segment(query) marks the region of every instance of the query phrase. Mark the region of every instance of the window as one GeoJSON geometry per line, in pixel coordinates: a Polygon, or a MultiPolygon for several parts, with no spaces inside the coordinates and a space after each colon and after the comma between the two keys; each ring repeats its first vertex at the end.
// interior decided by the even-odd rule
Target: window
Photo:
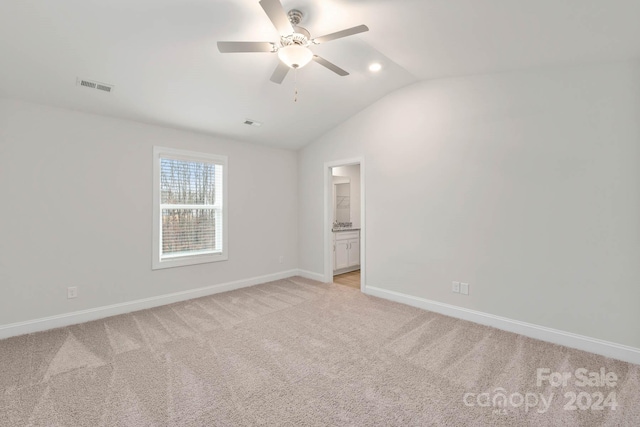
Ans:
{"type": "Polygon", "coordinates": [[[227,213],[226,206],[227,157],[159,147],[154,147],[154,202],[153,259],[152,268],[156,269],[227,260],[227,213]]]}

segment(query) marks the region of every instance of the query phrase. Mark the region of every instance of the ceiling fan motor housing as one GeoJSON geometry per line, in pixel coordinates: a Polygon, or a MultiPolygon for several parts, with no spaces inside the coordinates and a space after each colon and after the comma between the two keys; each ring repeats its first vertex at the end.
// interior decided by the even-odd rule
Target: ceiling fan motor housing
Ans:
{"type": "Polygon", "coordinates": [[[310,39],[310,34],[308,30],[304,28],[299,26],[299,25],[302,20],[303,16],[304,16],[302,12],[296,9],[291,9],[287,14],[289,20],[293,29],[293,33],[291,34],[281,36],[281,46],[283,47],[293,45],[307,46],[311,44],[310,39]]]}
{"type": "Polygon", "coordinates": [[[309,37],[310,39],[310,34],[305,28],[299,27],[293,27],[294,32],[292,34],[285,36],[281,36],[281,45],[284,46],[294,45],[307,46],[310,44],[309,37]]]}

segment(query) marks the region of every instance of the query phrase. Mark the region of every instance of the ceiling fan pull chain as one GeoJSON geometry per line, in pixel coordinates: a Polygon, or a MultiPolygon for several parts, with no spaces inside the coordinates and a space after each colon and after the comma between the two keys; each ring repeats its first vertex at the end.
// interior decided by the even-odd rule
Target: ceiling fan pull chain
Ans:
{"type": "Polygon", "coordinates": [[[294,68],[294,102],[297,103],[298,94],[297,83],[297,71],[298,67],[294,68]]]}

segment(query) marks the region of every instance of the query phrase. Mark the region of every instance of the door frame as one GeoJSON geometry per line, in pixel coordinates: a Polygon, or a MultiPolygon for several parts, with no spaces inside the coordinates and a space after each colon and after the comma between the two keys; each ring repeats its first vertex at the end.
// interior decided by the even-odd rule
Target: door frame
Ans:
{"type": "Polygon", "coordinates": [[[331,169],[335,167],[356,165],[360,165],[360,250],[361,292],[365,292],[366,286],[366,222],[365,220],[366,216],[365,165],[365,160],[363,156],[347,159],[332,161],[324,163],[324,218],[323,225],[324,247],[324,281],[327,283],[333,282],[333,249],[332,245],[333,239],[332,224],[331,220],[333,211],[333,186],[331,169]]]}

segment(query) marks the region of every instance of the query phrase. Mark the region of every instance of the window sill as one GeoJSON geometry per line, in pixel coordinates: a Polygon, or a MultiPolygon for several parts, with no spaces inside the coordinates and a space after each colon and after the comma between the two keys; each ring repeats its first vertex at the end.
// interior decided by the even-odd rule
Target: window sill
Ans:
{"type": "Polygon", "coordinates": [[[220,254],[198,255],[170,258],[162,260],[154,260],[152,264],[152,270],[156,270],[170,268],[193,265],[226,261],[229,259],[226,253],[220,254]]]}

